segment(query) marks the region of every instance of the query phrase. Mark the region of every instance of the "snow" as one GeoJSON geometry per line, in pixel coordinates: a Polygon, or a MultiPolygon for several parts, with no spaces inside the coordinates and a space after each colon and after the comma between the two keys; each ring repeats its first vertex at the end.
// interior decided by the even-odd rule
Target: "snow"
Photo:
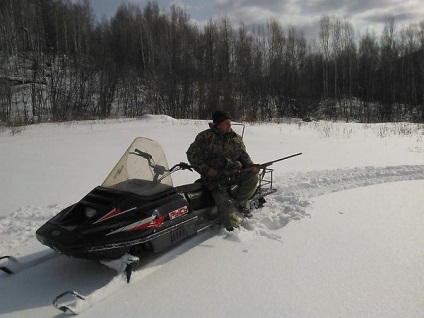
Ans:
{"type": "MultiPolygon", "coordinates": [[[[133,274],[132,282],[127,285],[110,269],[99,263],[58,256],[35,239],[36,229],[66,206],[77,201],[94,187],[100,184],[135,137],[142,136],[156,140],[162,145],[170,165],[186,160],[185,152],[197,133],[207,128],[207,121],[176,119],[165,116],[146,116],[142,118],[37,125],[26,127],[17,135],[5,130],[0,132],[1,167],[0,172],[0,255],[13,255],[24,265],[43,258],[43,262],[10,276],[0,273],[0,317],[57,317],[62,315],[52,305],[52,300],[60,293],[71,288],[88,297],[84,304],[95,304],[83,313],[82,317],[326,317],[424,317],[424,126],[409,124],[368,124],[321,122],[292,122],[247,124],[243,138],[253,161],[260,163],[302,151],[302,156],[274,164],[274,185],[278,190],[251,219],[242,221],[244,227],[231,234],[222,229],[206,231],[172,249],[140,262],[144,265],[133,274]]],[[[198,177],[195,173],[178,172],[173,175],[175,185],[190,182],[198,177]]]]}

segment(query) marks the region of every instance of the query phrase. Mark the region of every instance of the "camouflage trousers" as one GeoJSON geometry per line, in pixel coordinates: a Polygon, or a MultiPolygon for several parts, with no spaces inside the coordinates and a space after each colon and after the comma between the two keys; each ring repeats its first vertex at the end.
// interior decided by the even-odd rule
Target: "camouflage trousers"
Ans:
{"type": "Polygon", "coordinates": [[[216,204],[221,222],[227,229],[239,226],[239,222],[236,216],[237,208],[238,205],[245,205],[247,201],[251,198],[257,189],[258,179],[258,175],[253,173],[247,173],[237,178],[232,184],[223,184],[210,190],[216,204]]]}

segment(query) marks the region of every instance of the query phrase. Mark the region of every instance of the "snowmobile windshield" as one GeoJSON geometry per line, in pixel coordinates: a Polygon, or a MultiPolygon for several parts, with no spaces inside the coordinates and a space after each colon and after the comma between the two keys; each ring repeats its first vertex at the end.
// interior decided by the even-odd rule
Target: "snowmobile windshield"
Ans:
{"type": "Polygon", "coordinates": [[[132,143],[102,184],[101,186],[118,190],[130,192],[144,196],[149,196],[171,189],[173,185],[165,155],[160,145],[156,142],[150,139],[142,137],[138,137],[132,143]]]}

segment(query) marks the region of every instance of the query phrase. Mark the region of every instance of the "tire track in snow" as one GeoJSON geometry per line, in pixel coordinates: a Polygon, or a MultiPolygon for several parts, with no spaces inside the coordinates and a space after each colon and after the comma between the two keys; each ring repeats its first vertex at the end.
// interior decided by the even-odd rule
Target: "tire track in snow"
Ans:
{"type": "Polygon", "coordinates": [[[361,187],[385,183],[412,180],[420,180],[424,179],[424,165],[406,165],[401,166],[376,167],[372,166],[365,167],[291,173],[283,174],[275,177],[274,185],[277,189],[277,193],[267,198],[267,202],[264,207],[254,213],[254,217],[250,220],[245,220],[243,224],[244,228],[249,232],[253,232],[258,236],[280,240],[282,239],[270,231],[281,229],[293,220],[299,220],[305,217],[311,217],[306,208],[311,204],[310,200],[314,197],[340,191],[361,187]]]}
{"type": "Polygon", "coordinates": [[[300,196],[306,199],[325,194],[360,187],[384,183],[424,179],[424,165],[406,165],[400,166],[376,167],[372,166],[357,168],[353,168],[329,170],[306,172],[290,173],[276,178],[276,183],[281,196],[300,196]]]}

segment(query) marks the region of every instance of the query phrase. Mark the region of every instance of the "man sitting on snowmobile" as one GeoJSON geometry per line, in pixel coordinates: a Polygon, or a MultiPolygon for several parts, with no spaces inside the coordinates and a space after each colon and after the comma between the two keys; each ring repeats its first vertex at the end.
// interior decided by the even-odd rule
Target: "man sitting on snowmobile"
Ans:
{"type": "Polygon", "coordinates": [[[191,165],[202,177],[203,181],[209,189],[215,201],[221,221],[227,230],[232,231],[234,227],[238,227],[240,223],[235,213],[238,209],[243,213],[247,214],[246,205],[247,200],[251,198],[257,188],[259,168],[252,161],[246,150],[242,137],[236,133],[231,128],[231,117],[226,113],[222,111],[217,111],[212,116],[213,122],[209,124],[210,128],[199,133],[186,152],[188,160],[191,165]],[[229,190],[232,185],[238,185],[237,189],[230,198],[229,190]],[[247,168],[249,171],[240,175],[240,171],[247,168]]]}

